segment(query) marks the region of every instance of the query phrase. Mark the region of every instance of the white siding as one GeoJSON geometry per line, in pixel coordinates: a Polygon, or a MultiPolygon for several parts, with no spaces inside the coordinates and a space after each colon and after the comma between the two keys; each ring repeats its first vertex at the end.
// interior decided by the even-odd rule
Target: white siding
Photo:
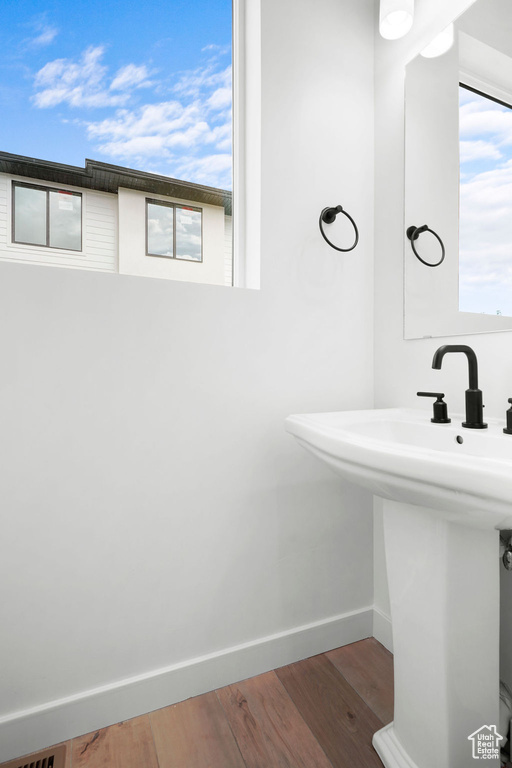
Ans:
{"type": "Polygon", "coordinates": [[[88,262],[94,262],[103,265],[95,267],[114,271],[118,271],[117,242],[117,195],[93,192],[87,192],[87,202],[85,214],[85,230],[84,249],[88,262]]]}
{"type": "Polygon", "coordinates": [[[105,271],[117,271],[117,195],[97,192],[66,185],[57,185],[36,180],[0,174],[0,259],[20,262],[105,271]],[[83,248],[82,252],[17,244],[11,242],[11,183],[12,179],[44,186],[61,188],[82,193],[82,238],[83,248]]]}
{"type": "Polygon", "coordinates": [[[7,241],[7,200],[8,186],[7,179],[5,175],[0,174],[0,251],[4,251],[7,241]]]}
{"type": "MultiPolygon", "coordinates": [[[[221,206],[202,204],[202,232],[203,262],[197,262],[168,258],[146,256],[146,193],[120,187],[118,191],[119,231],[119,273],[197,283],[225,285],[224,210],[221,206]]],[[[150,198],[174,203],[197,206],[195,202],[156,194],[151,194],[150,198]]]]}
{"type": "Polygon", "coordinates": [[[225,285],[229,286],[233,286],[233,233],[232,216],[224,216],[224,243],[225,285]]]}

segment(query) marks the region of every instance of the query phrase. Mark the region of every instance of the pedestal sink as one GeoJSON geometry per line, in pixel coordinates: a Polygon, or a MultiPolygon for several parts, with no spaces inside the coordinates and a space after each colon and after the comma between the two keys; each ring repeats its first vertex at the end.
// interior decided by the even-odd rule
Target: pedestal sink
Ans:
{"type": "MultiPolygon", "coordinates": [[[[466,768],[477,764],[474,757],[475,733],[499,723],[499,529],[512,528],[512,435],[502,434],[503,423],[490,421],[487,431],[462,429],[463,417],[452,417],[452,424],[431,424],[429,412],[402,408],[289,416],[285,427],[305,447],[346,479],[365,487],[384,499],[384,533],[392,619],[395,666],[395,720],[375,734],[373,744],[386,768],[466,768]]],[[[484,758],[484,765],[501,765],[497,756],[484,758]]]]}

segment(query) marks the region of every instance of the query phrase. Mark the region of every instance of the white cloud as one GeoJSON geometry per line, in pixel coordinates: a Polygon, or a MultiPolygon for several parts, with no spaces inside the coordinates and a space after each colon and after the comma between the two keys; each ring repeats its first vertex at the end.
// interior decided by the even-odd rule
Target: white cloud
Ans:
{"type": "MultiPolygon", "coordinates": [[[[174,177],[225,188],[231,186],[231,68],[216,71],[210,61],[203,68],[181,74],[177,84],[173,89],[176,98],[130,109],[118,109],[114,116],[98,122],[88,122],[87,129],[89,139],[96,142],[98,151],[132,167],[144,168],[159,163],[159,172],[174,177]]],[[[146,71],[139,76],[147,76],[146,71]]]]}
{"type": "Polygon", "coordinates": [[[232,93],[231,88],[223,87],[215,90],[206,102],[209,107],[214,110],[219,110],[229,108],[231,107],[232,99],[232,93]]]}
{"type": "Polygon", "coordinates": [[[137,137],[152,136],[167,136],[187,128],[200,121],[200,113],[195,104],[184,107],[178,100],[156,104],[148,104],[134,110],[118,110],[114,118],[109,118],[97,123],[89,123],[88,128],[89,138],[109,138],[117,142],[122,143],[137,137]]]}
{"type": "Polygon", "coordinates": [[[460,161],[461,163],[484,159],[492,159],[499,160],[502,156],[502,154],[493,142],[481,140],[467,141],[469,140],[460,140],[460,161]]]}
{"type": "Polygon", "coordinates": [[[118,110],[116,116],[97,123],[89,123],[88,128],[88,138],[99,141],[98,150],[107,155],[136,166],[146,163],[157,156],[172,162],[167,173],[174,177],[220,186],[230,183],[230,175],[225,173],[227,168],[231,169],[231,122],[212,127],[206,118],[207,108],[196,101],[185,107],[177,101],[144,106],[132,111],[126,109],[118,110]],[[201,153],[208,145],[218,150],[207,159],[194,157],[195,153],[201,153]],[[183,161],[178,161],[175,156],[178,149],[187,151],[183,161]]]}
{"type": "Polygon", "coordinates": [[[462,136],[468,136],[486,134],[497,134],[512,137],[512,110],[504,111],[489,110],[474,112],[464,112],[464,107],[460,114],[460,132],[462,136]]]}
{"type": "Polygon", "coordinates": [[[30,46],[41,47],[51,44],[57,35],[59,30],[55,27],[46,25],[41,28],[40,33],[34,38],[30,42],[30,46]]]}
{"type": "Polygon", "coordinates": [[[512,145],[512,109],[482,97],[474,97],[462,105],[459,112],[459,128],[461,139],[479,141],[484,137],[490,142],[497,146],[512,145]]]}
{"type": "Polygon", "coordinates": [[[465,311],[484,311],[494,314],[498,309],[505,314],[512,314],[512,160],[498,168],[478,174],[460,185],[460,252],[459,256],[461,308],[465,311]]]}
{"type": "Polygon", "coordinates": [[[216,186],[222,189],[230,189],[232,184],[231,174],[232,162],[231,154],[212,154],[200,158],[186,157],[181,159],[177,166],[178,177],[183,178],[196,183],[211,185],[213,176],[217,181],[216,186]]]}
{"type": "Polygon", "coordinates": [[[82,55],[78,63],[68,59],[57,59],[48,63],[36,74],[34,84],[39,91],[34,95],[34,103],[41,108],[49,108],[64,102],[73,107],[120,106],[126,99],[126,95],[111,95],[105,85],[107,68],[100,63],[105,49],[101,46],[88,48],[82,55]]]}
{"type": "Polygon", "coordinates": [[[105,51],[103,46],[89,46],[77,61],[63,58],[50,61],[35,74],[34,85],[37,91],[33,98],[34,104],[40,108],[49,108],[64,103],[73,108],[118,107],[126,104],[130,97],[131,89],[151,86],[152,84],[148,79],[149,73],[146,66],[130,64],[120,69],[109,84],[108,69],[102,62],[105,51]]]}
{"type": "Polygon", "coordinates": [[[129,64],[117,71],[117,73],[110,85],[110,90],[127,90],[136,87],[149,87],[154,84],[149,79],[149,71],[145,65],[138,66],[133,64],[129,64]]]}
{"type": "Polygon", "coordinates": [[[165,143],[165,138],[162,136],[142,136],[129,139],[122,141],[113,141],[98,145],[97,149],[101,152],[111,157],[134,162],[138,165],[142,164],[143,160],[157,156],[161,158],[165,158],[169,157],[169,153],[166,148],[165,143]]]}
{"type": "Polygon", "coordinates": [[[223,46],[216,44],[208,44],[201,49],[202,52],[211,52],[218,57],[230,53],[231,49],[231,45],[223,45],[223,46]]]}
{"type": "Polygon", "coordinates": [[[231,66],[229,66],[220,71],[217,70],[215,62],[211,62],[205,67],[200,67],[195,70],[183,73],[176,84],[173,89],[175,93],[186,96],[188,98],[199,98],[206,91],[210,94],[212,89],[221,88],[227,88],[231,90],[231,81],[232,77],[231,66]]]}
{"type": "Polygon", "coordinates": [[[116,116],[97,123],[89,123],[88,128],[88,138],[99,141],[98,150],[107,155],[123,160],[132,165],[140,165],[157,156],[173,161],[169,171],[169,175],[205,183],[215,177],[215,185],[221,186],[219,178],[230,181],[224,170],[231,167],[231,122],[211,127],[204,116],[206,111],[202,105],[195,102],[187,106],[173,101],[144,106],[132,111],[126,109],[118,110],[116,116]],[[209,156],[208,162],[202,158],[194,158],[194,153],[202,151],[207,146],[213,146],[219,153],[209,156]],[[186,150],[185,160],[179,162],[175,159],[177,149],[186,150]]]}
{"type": "Polygon", "coordinates": [[[211,134],[211,141],[217,149],[223,152],[229,152],[231,155],[232,145],[232,128],[231,119],[229,118],[227,122],[212,129],[211,134]]]}
{"type": "Polygon", "coordinates": [[[158,153],[170,158],[169,149],[178,147],[189,148],[201,141],[202,137],[209,132],[208,124],[199,122],[182,131],[176,131],[170,134],[136,136],[103,144],[98,147],[100,151],[108,155],[123,158],[134,158],[151,157],[158,153]]]}

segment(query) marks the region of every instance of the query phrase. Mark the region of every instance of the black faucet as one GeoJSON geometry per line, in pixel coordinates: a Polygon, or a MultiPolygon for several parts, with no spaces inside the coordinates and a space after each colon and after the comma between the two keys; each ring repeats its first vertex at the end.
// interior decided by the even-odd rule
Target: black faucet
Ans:
{"type": "Polygon", "coordinates": [[[448,353],[465,353],[468,359],[469,375],[469,388],[465,391],[466,413],[466,421],[462,423],[462,427],[477,429],[487,428],[487,424],[483,422],[483,410],[482,393],[478,386],[478,368],[477,359],[475,353],[469,346],[463,345],[443,345],[435,352],[432,363],[432,368],[440,370],[444,355],[448,353]]]}

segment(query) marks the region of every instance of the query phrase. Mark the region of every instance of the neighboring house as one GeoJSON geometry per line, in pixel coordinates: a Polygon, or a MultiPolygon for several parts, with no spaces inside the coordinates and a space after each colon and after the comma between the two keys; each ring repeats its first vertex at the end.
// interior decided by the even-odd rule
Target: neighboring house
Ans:
{"type": "Polygon", "coordinates": [[[204,283],[232,285],[232,192],[86,159],[85,169],[0,152],[0,260],[70,267],[204,283]]]}

